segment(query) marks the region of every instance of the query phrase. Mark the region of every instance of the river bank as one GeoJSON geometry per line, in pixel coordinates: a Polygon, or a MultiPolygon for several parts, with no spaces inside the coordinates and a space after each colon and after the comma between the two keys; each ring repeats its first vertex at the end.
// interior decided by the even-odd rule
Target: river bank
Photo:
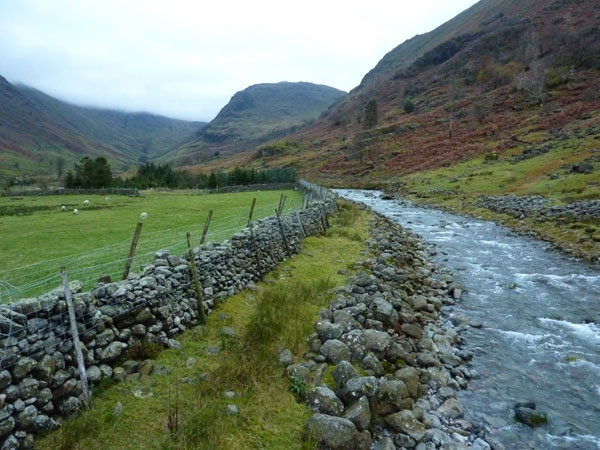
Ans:
{"type": "Polygon", "coordinates": [[[589,450],[597,449],[600,444],[600,386],[596,381],[600,375],[600,356],[596,350],[600,339],[600,274],[596,267],[581,263],[558,252],[548,251],[549,244],[518,236],[498,224],[455,215],[431,208],[423,208],[406,201],[382,200],[382,194],[371,191],[337,191],[344,197],[365,203],[378,212],[421,236],[424,241],[435,246],[434,263],[452,270],[457,283],[464,287],[466,295],[454,307],[455,319],[481,326],[466,328],[462,336],[463,349],[474,354],[467,367],[480,375],[470,380],[468,388],[459,392],[458,397],[465,412],[465,419],[486,431],[486,439],[490,438],[509,448],[539,448],[550,449],[573,448],[589,450]],[[539,410],[548,414],[548,423],[540,428],[530,428],[515,421],[514,404],[527,400],[535,402],[539,410]]]}
{"type": "Polygon", "coordinates": [[[598,214],[598,200],[581,201],[570,204],[557,204],[551,199],[540,196],[516,196],[512,195],[469,197],[452,192],[424,193],[408,192],[399,186],[385,191],[394,198],[408,200],[420,206],[438,208],[445,211],[478,219],[493,221],[509,228],[519,234],[552,244],[554,248],[567,254],[591,263],[600,263],[600,218],[598,214]]]}

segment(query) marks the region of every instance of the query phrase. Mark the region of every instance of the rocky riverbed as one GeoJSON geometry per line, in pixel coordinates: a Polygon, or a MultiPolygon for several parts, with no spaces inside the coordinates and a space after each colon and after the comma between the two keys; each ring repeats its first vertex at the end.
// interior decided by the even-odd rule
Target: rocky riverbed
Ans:
{"type": "Polygon", "coordinates": [[[548,199],[539,195],[533,196],[524,196],[505,195],[501,196],[483,196],[479,198],[478,205],[496,212],[505,213],[517,218],[534,217],[541,220],[551,220],[561,216],[576,219],[587,219],[591,218],[600,219],[600,200],[588,200],[578,201],[562,205],[555,205],[548,199]]]}
{"type": "Polygon", "coordinates": [[[453,307],[461,298],[462,288],[455,283],[449,271],[437,270],[423,244],[416,236],[378,215],[372,222],[367,258],[356,263],[357,273],[349,278],[348,284],[335,290],[335,296],[328,309],[320,310],[320,318],[310,339],[310,352],[304,355],[303,361],[295,364],[286,350],[280,357],[293,386],[309,386],[306,401],[315,414],[307,421],[307,434],[325,449],[391,449],[414,448],[421,450],[444,449],[490,449],[483,432],[465,419],[456,394],[476,375],[463,364],[472,356],[460,349],[460,334],[469,326],[451,315],[453,307]]]}

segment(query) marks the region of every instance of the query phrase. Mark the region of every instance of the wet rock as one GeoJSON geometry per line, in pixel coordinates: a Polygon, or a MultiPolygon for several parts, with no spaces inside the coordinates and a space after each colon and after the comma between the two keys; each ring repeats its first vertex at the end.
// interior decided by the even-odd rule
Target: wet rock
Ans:
{"type": "Polygon", "coordinates": [[[459,418],[463,416],[463,412],[456,398],[448,398],[437,410],[442,416],[450,418],[455,419],[459,418]]]}
{"type": "Polygon", "coordinates": [[[288,349],[283,349],[279,355],[278,361],[279,365],[283,367],[287,367],[293,364],[294,362],[294,358],[292,352],[288,349]]]}
{"type": "Polygon", "coordinates": [[[520,406],[521,407],[516,407],[514,411],[516,420],[527,425],[531,427],[535,427],[539,426],[544,425],[548,422],[548,418],[546,414],[542,412],[537,411],[531,408],[520,406]]]}

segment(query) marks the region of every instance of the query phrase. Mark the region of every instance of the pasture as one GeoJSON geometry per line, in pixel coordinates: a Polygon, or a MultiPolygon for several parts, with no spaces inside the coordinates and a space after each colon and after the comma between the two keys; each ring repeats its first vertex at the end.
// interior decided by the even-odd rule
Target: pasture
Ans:
{"type": "Polygon", "coordinates": [[[114,281],[120,279],[137,222],[144,223],[131,270],[135,271],[152,260],[156,250],[167,249],[174,254],[183,255],[187,249],[186,232],[191,232],[192,245],[198,245],[208,210],[214,211],[206,242],[220,242],[246,226],[252,198],[257,198],[254,219],[273,215],[282,194],[287,196],[284,211],[301,208],[303,195],[295,191],[265,191],[210,195],[193,192],[147,193],[140,197],[84,195],[10,198],[0,197],[0,302],[36,295],[60,285],[60,267],[66,267],[71,280],[79,280],[87,287],[92,287],[100,276],[110,275],[114,281]],[[148,215],[145,221],[139,217],[144,212],[148,215]]]}

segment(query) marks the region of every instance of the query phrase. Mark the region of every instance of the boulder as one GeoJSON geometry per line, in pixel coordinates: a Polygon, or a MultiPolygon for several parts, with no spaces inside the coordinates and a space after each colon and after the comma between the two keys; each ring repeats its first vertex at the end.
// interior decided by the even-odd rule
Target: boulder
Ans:
{"type": "Polygon", "coordinates": [[[310,391],[307,396],[307,404],[313,411],[333,416],[341,416],[344,410],[344,406],[342,402],[335,394],[335,393],[328,388],[323,386],[319,386],[310,391]]]}
{"type": "Polygon", "coordinates": [[[354,449],[358,435],[355,425],[347,419],[316,413],[308,421],[306,426],[309,437],[315,441],[321,446],[333,450],[349,450],[354,449]]]}

